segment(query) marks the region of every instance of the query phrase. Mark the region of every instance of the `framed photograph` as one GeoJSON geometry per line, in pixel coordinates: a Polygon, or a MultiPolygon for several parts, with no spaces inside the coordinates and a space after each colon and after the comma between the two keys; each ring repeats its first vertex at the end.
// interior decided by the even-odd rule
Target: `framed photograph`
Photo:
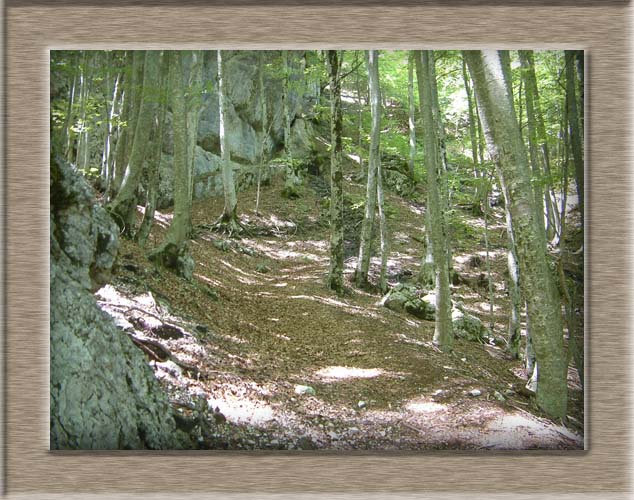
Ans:
{"type": "Polygon", "coordinates": [[[28,0],[4,5],[4,229],[3,486],[7,497],[208,498],[356,498],[493,498],[528,494],[537,498],[626,498],[630,495],[631,375],[628,330],[628,173],[631,47],[628,2],[399,2],[389,6],[374,2],[191,2],[186,4],[28,0]]]}

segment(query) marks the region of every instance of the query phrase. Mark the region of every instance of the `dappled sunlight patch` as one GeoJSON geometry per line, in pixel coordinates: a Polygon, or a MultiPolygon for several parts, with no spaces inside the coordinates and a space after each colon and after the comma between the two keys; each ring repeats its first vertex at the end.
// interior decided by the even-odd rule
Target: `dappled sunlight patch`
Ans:
{"type": "Polygon", "coordinates": [[[427,342],[412,338],[402,333],[397,333],[396,336],[399,341],[407,344],[418,345],[416,346],[427,347],[432,348],[433,345],[432,342],[427,342]]]}
{"type": "Polygon", "coordinates": [[[248,343],[247,340],[238,337],[233,335],[225,334],[219,334],[218,337],[223,339],[227,341],[239,344],[244,344],[248,343]]]}
{"type": "Polygon", "coordinates": [[[350,314],[356,314],[378,319],[381,317],[375,312],[358,306],[354,306],[330,297],[313,296],[303,295],[293,295],[288,298],[295,299],[300,299],[309,300],[343,309],[350,314]]]}
{"type": "MultiPolygon", "coordinates": [[[[291,250],[282,247],[279,241],[269,241],[257,242],[254,240],[243,240],[244,242],[249,244],[249,246],[267,257],[278,260],[286,260],[291,259],[304,260],[312,262],[324,262],[328,261],[328,256],[321,256],[310,253],[291,250]]],[[[296,242],[287,242],[287,246],[296,242]]]]}
{"type": "Polygon", "coordinates": [[[262,284],[258,281],[247,277],[240,276],[236,276],[236,278],[240,283],[250,285],[255,285],[262,284]]]}
{"type": "Polygon", "coordinates": [[[316,249],[316,250],[327,251],[329,247],[329,243],[325,240],[297,240],[295,241],[290,241],[286,242],[286,245],[292,248],[306,249],[306,247],[316,249]]]}
{"type": "Polygon", "coordinates": [[[170,225],[173,218],[173,214],[164,214],[158,211],[155,211],[154,215],[154,219],[159,226],[163,228],[167,228],[170,225]]]}
{"type": "Polygon", "coordinates": [[[330,367],[323,368],[315,372],[315,376],[316,376],[326,382],[329,381],[333,381],[349,379],[368,378],[374,378],[386,374],[385,370],[376,368],[370,369],[359,368],[343,366],[328,366],[330,367]]]}
{"type": "Polygon", "coordinates": [[[228,421],[239,424],[248,424],[258,426],[263,425],[275,419],[275,412],[271,406],[256,399],[250,398],[245,396],[239,397],[225,393],[222,397],[216,397],[212,396],[207,399],[208,408],[213,411],[217,410],[225,416],[228,421]]]}
{"type": "Polygon", "coordinates": [[[239,273],[244,276],[253,278],[257,276],[253,273],[250,273],[243,270],[231,264],[225,260],[221,259],[217,260],[226,267],[230,269],[239,273]]]}
{"type": "Polygon", "coordinates": [[[208,284],[215,287],[222,287],[224,286],[222,282],[218,280],[212,279],[200,274],[194,274],[195,277],[198,278],[208,284]]]}
{"type": "Polygon", "coordinates": [[[501,414],[487,423],[486,428],[487,432],[483,433],[480,438],[481,445],[489,448],[500,449],[522,449],[534,447],[546,448],[557,447],[563,438],[579,447],[583,447],[583,438],[564,427],[534,416],[526,412],[521,413],[501,414]]]}
{"type": "MultiPolygon", "coordinates": [[[[475,304],[480,311],[489,313],[490,309],[490,303],[488,302],[479,302],[475,304]]],[[[501,309],[500,305],[494,304],[493,307],[493,311],[498,313],[501,309]]]]}
{"type": "Polygon", "coordinates": [[[361,160],[359,155],[358,155],[350,153],[346,154],[346,156],[348,159],[358,164],[360,164],[361,160]]]}
{"type": "Polygon", "coordinates": [[[404,406],[405,409],[411,412],[418,413],[428,414],[433,413],[445,412],[449,409],[446,405],[431,401],[421,400],[415,400],[411,401],[404,406]]]}

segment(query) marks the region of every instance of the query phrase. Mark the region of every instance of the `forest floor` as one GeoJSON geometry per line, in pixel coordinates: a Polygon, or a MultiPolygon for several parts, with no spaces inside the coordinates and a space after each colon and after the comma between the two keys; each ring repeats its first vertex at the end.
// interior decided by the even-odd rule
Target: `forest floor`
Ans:
{"type": "MultiPolygon", "coordinates": [[[[569,417],[565,426],[541,415],[523,389],[527,377],[521,362],[507,357],[503,343],[509,313],[503,275],[507,267],[504,213],[500,208],[491,213],[489,232],[495,300],[493,319],[489,315],[488,290],[481,277],[486,275],[483,220],[466,211],[458,214],[453,258],[461,283],[452,287],[453,297],[488,326],[492,321],[495,342],[484,344],[456,339],[452,354],[440,353],[431,342],[435,323],[392,311],[380,305],[381,293],[356,289],[351,284],[358,242],[346,241],[346,292],[340,298],[324,286],[328,270],[328,229],[322,181],[318,178],[307,181],[298,200],[281,198],[281,181],[262,189],[259,215],[255,213],[255,188],[239,193],[239,211],[247,232],[232,240],[208,228],[222,211],[222,198],[196,202],[192,213],[196,236],[189,245],[196,264],[191,282],[147,261],[145,250],[124,239],[113,283],[96,293],[100,303],[145,351],[156,374],[182,419],[177,420],[184,430],[199,433],[200,448],[247,449],[421,450],[430,449],[583,449],[583,396],[575,369],[569,371],[569,417]]],[[[386,197],[389,230],[392,242],[388,272],[391,286],[418,273],[424,238],[422,205],[387,192],[386,197]]],[[[364,198],[364,187],[352,181],[346,195],[346,235],[358,234],[363,211],[355,202],[364,198]]],[[[147,249],[160,243],[171,217],[170,211],[159,212],[147,249]]],[[[373,258],[372,276],[375,281],[380,262],[373,258]]]]}

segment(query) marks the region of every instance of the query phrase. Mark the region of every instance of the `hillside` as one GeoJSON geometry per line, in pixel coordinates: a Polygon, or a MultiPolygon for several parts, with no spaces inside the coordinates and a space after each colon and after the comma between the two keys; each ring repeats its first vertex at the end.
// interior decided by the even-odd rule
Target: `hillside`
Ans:
{"type": "MultiPolygon", "coordinates": [[[[494,338],[485,343],[457,339],[453,354],[443,354],[432,343],[434,323],[380,306],[381,295],[353,288],[350,283],[355,257],[346,258],[346,294],[339,298],[324,286],[328,267],[328,226],[320,223],[321,197],[317,189],[305,187],[300,198],[290,201],[281,197],[282,182],[276,177],[273,184],[262,189],[259,216],[254,213],[255,189],[240,194],[241,220],[249,232],[232,240],[209,229],[209,221],[223,209],[221,198],[194,203],[193,222],[197,234],[190,247],[196,264],[193,280],[189,282],[148,261],[143,250],[128,240],[123,241],[115,282],[97,292],[101,307],[114,315],[132,336],[138,338],[173,406],[183,418],[181,428],[195,433],[200,425],[200,448],[277,449],[381,449],[582,448],[583,398],[574,368],[569,371],[570,404],[568,428],[547,419],[535,407],[524,387],[527,377],[521,362],[509,359],[504,350],[508,309],[503,276],[506,264],[503,212],[494,211],[490,228],[492,273],[495,286],[494,338]],[[314,393],[297,394],[303,385],[314,389],[314,393]]],[[[423,213],[422,204],[387,194],[389,232],[394,236],[389,261],[389,283],[393,285],[415,275],[420,264],[423,213]]],[[[484,221],[464,211],[459,215],[470,231],[461,238],[453,256],[460,283],[452,286],[453,299],[463,302],[466,309],[488,324],[488,291],[477,280],[484,271],[485,256],[481,249],[484,221]]],[[[149,242],[159,242],[172,213],[163,211],[156,214],[156,225],[149,242]]],[[[348,171],[352,199],[364,190],[348,171]]],[[[347,238],[346,244],[352,251],[356,242],[347,238]]],[[[321,186],[318,177],[306,183],[321,186]]],[[[378,262],[373,262],[373,275],[377,272],[378,262]]]]}

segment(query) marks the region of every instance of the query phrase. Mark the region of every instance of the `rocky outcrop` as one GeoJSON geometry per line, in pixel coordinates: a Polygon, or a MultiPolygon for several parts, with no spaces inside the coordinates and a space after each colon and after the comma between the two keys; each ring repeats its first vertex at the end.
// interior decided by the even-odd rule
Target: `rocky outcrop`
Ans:
{"type": "Polygon", "coordinates": [[[423,293],[414,284],[408,283],[399,283],[391,289],[382,300],[382,304],[386,307],[397,312],[406,312],[420,319],[432,321],[435,316],[435,305],[429,303],[423,300],[423,293]]]}
{"type": "Polygon", "coordinates": [[[96,202],[91,189],[84,179],[63,162],[51,161],[50,264],[50,449],[136,449],[141,448],[164,449],[177,446],[174,436],[175,425],[169,404],[143,354],[98,306],[92,293],[104,284],[114,263],[118,248],[118,228],[107,212],[96,202]]]}
{"type": "MultiPolygon", "coordinates": [[[[436,302],[435,292],[427,292],[410,283],[398,283],[383,297],[381,304],[388,308],[397,312],[405,312],[421,319],[431,321],[435,320],[436,302]]],[[[462,303],[452,301],[452,320],[453,330],[456,337],[471,341],[483,342],[491,337],[491,331],[485,327],[480,319],[466,311],[462,303]]]]}
{"type": "MultiPolygon", "coordinates": [[[[236,178],[238,189],[248,187],[256,177],[255,172],[259,159],[260,148],[263,143],[265,157],[269,158],[284,148],[283,139],[282,78],[269,69],[265,81],[265,95],[267,110],[267,125],[264,131],[258,79],[258,53],[251,51],[231,51],[226,60],[225,84],[228,92],[226,133],[231,153],[232,164],[236,172],[240,169],[240,178],[236,178]]],[[[220,170],[219,112],[217,86],[217,53],[209,50],[205,55],[203,70],[203,81],[212,83],[204,97],[198,128],[194,178],[194,197],[199,199],[223,194],[220,170]]],[[[313,148],[314,131],[312,123],[305,116],[315,101],[315,89],[300,85],[291,86],[289,97],[289,114],[292,122],[290,148],[294,158],[306,158],[313,148]]],[[[173,172],[171,119],[168,112],[164,141],[164,153],[160,168],[161,184],[158,203],[159,209],[173,204],[172,182],[173,172]]],[[[300,75],[301,51],[293,51],[294,71],[300,75]]],[[[268,64],[278,56],[275,51],[267,51],[265,56],[268,64]]]]}

